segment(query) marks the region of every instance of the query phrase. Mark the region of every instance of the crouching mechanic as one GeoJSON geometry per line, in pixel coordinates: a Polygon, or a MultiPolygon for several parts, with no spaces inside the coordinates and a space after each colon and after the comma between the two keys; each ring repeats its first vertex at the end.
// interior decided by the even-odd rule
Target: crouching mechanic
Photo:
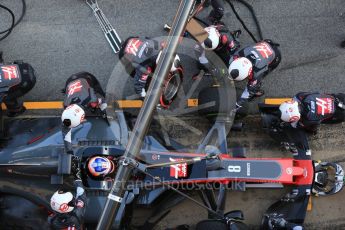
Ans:
{"type": "Polygon", "coordinates": [[[281,60],[281,54],[278,48],[279,44],[277,44],[267,39],[255,44],[251,46],[246,47],[238,51],[230,58],[228,71],[231,78],[236,81],[241,81],[248,78],[248,82],[246,87],[236,105],[236,109],[241,108],[244,103],[251,99],[264,95],[264,91],[261,89],[262,81],[268,74],[278,66],[281,60]]]}
{"type": "Polygon", "coordinates": [[[65,88],[63,91],[65,93],[64,106],[65,109],[62,114],[61,118],[64,126],[68,128],[74,128],[81,124],[85,120],[85,116],[96,114],[100,112],[105,119],[106,117],[106,111],[107,105],[105,101],[105,94],[98,81],[93,75],[87,72],[81,72],[71,76],[67,81],[65,88]]]}
{"type": "Polygon", "coordinates": [[[48,222],[52,225],[50,226],[55,230],[61,230],[65,229],[72,230],[79,230],[83,229],[84,217],[86,206],[87,199],[85,191],[82,183],[79,165],[77,170],[76,168],[74,185],[76,189],[75,197],[71,192],[60,190],[56,191],[51,198],[50,204],[53,212],[48,218],[48,222]]]}
{"type": "Polygon", "coordinates": [[[317,132],[317,130],[321,123],[337,123],[345,121],[345,107],[344,102],[345,98],[345,94],[340,93],[338,94],[322,94],[317,92],[311,93],[305,92],[301,92],[296,95],[292,100],[282,103],[279,108],[281,113],[281,120],[286,124],[290,125],[295,128],[302,128],[308,131],[315,133],[317,132]]]}
{"type": "Polygon", "coordinates": [[[26,108],[24,107],[22,102],[18,102],[18,98],[23,96],[33,88],[36,82],[35,72],[32,66],[29,64],[21,62],[14,62],[14,63],[4,65],[4,64],[0,63],[0,100],[6,105],[7,109],[7,116],[12,117],[19,115],[25,112],[26,108]]]}
{"type": "MultiPolygon", "coordinates": [[[[212,8],[213,8],[209,14],[208,19],[209,22],[214,25],[219,24],[223,24],[223,22],[221,20],[224,14],[224,6],[222,0],[206,0],[204,4],[204,6],[209,6],[211,3],[212,8]]],[[[199,4],[203,1],[201,0],[197,0],[196,3],[199,4]]]]}
{"type": "Polygon", "coordinates": [[[207,73],[213,74],[217,74],[218,70],[214,66],[210,64],[206,56],[206,51],[214,51],[221,59],[225,65],[228,65],[230,58],[240,46],[238,38],[242,31],[239,30],[231,32],[221,26],[216,27],[214,26],[210,26],[203,29],[208,33],[207,39],[200,44],[197,44],[195,47],[196,56],[198,57],[198,66],[200,70],[204,70],[207,73]]]}
{"type": "MultiPolygon", "coordinates": [[[[153,39],[140,37],[130,37],[124,42],[119,54],[120,59],[130,76],[134,78],[134,89],[136,94],[140,95],[140,99],[144,99],[152,76],[157,64],[163,47],[163,43],[153,39]]],[[[180,59],[178,55],[176,55],[171,68],[170,73],[171,76],[177,74],[182,75],[182,68],[180,63],[180,59]]]]}

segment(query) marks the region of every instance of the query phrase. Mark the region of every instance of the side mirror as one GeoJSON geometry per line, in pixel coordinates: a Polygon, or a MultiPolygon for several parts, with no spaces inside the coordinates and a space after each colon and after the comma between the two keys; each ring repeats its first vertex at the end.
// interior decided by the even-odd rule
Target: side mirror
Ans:
{"type": "Polygon", "coordinates": [[[231,219],[240,220],[244,220],[244,215],[242,211],[240,210],[235,210],[231,211],[225,214],[225,217],[231,219]]]}

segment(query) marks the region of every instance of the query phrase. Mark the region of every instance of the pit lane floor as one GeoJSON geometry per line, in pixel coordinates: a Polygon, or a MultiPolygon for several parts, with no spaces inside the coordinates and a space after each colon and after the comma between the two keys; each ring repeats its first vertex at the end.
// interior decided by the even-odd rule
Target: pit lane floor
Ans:
{"type": "MultiPolygon", "coordinates": [[[[72,74],[84,70],[94,73],[100,80],[104,89],[114,66],[119,61],[108,46],[92,13],[83,1],[27,0],[28,10],[24,19],[7,39],[0,42],[0,50],[4,51],[4,56],[7,61],[22,59],[32,64],[36,69],[39,80],[34,89],[24,98],[28,101],[61,100],[63,96],[59,91],[64,85],[65,80],[72,74]]],[[[338,47],[339,43],[345,39],[345,6],[343,0],[329,0],[325,1],[311,0],[260,0],[258,1],[248,1],[253,5],[262,27],[264,37],[273,39],[281,44],[283,58],[280,67],[265,80],[264,85],[266,96],[285,97],[304,90],[321,90],[331,92],[345,92],[344,80],[345,50],[338,47]]],[[[100,6],[123,39],[131,35],[152,36],[150,37],[165,35],[162,29],[163,24],[172,20],[179,1],[153,0],[134,1],[130,0],[99,0],[100,6]]],[[[284,191],[255,189],[244,192],[229,192],[227,210],[242,209],[246,217],[246,222],[252,225],[259,224],[262,214],[266,208],[284,194],[284,191]]],[[[308,227],[312,229],[333,229],[332,224],[338,225],[345,224],[342,217],[342,206],[344,205],[343,192],[331,197],[319,197],[313,199],[313,210],[308,213],[306,221],[308,227]]],[[[256,122],[246,124],[246,131],[230,134],[229,145],[245,145],[248,149],[248,156],[279,156],[290,157],[290,153],[282,152],[257,126],[256,122]]],[[[311,141],[314,159],[339,159],[343,162],[343,125],[323,127],[321,133],[311,141]]],[[[187,201],[174,210],[160,225],[160,230],[168,226],[187,223],[192,224],[206,217],[206,212],[187,201]]],[[[255,27],[247,9],[235,3],[236,8],[250,29],[254,31],[255,27]]],[[[239,24],[227,5],[224,20],[231,29],[241,28],[239,24]]],[[[15,14],[19,15],[21,7],[19,0],[5,0],[0,2],[15,10],[15,14]]],[[[181,140],[186,139],[186,135],[176,124],[172,134],[181,140]]],[[[8,15],[0,12],[0,27],[5,28],[9,23],[8,15]]],[[[252,43],[249,37],[245,32],[240,40],[244,45],[252,43]]],[[[126,84],[126,91],[132,94],[133,90],[130,84],[126,84]]],[[[256,104],[252,102],[252,110],[255,112],[256,104]]],[[[197,137],[194,132],[187,137],[197,137]]]]}

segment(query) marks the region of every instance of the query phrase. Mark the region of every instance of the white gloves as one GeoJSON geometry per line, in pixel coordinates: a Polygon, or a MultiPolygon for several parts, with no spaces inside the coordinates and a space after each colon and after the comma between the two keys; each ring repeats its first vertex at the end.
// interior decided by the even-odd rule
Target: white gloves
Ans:
{"type": "Polygon", "coordinates": [[[107,103],[104,103],[100,104],[99,109],[100,107],[101,111],[104,111],[107,107],[107,103]]]}
{"type": "Polygon", "coordinates": [[[146,92],[144,88],[143,87],[141,94],[140,93],[141,97],[145,98],[144,97],[146,96],[146,92]]]}

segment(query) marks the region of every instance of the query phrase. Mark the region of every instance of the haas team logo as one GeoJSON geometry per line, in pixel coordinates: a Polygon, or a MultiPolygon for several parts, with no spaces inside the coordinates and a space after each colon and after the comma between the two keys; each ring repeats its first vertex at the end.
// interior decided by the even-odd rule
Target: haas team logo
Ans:
{"type": "MultiPolygon", "coordinates": [[[[175,164],[170,166],[170,176],[176,178],[176,179],[180,178],[184,178],[187,177],[187,163],[183,163],[179,164],[175,164]]],[[[169,158],[170,161],[173,162],[179,161],[184,159],[177,159],[169,158]]]]}
{"type": "Polygon", "coordinates": [[[69,84],[68,87],[68,96],[74,95],[73,94],[81,91],[83,86],[82,85],[80,80],[76,80],[78,81],[75,81],[69,84]]]}
{"type": "Polygon", "coordinates": [[[267,59],[268,58],[273,54],[272,48],[265,42],[260,42],[262,43],[258,43],[254,48],[261,54],[261,56],[267,59]]]}
{"type": "Polygon", "coordinates": [[[135,56],[137,56],[137,51],[138,53],[139,48],[142,44],[143,42],[138,39],[131,39],[128,43],[125,49],[125,51],[127,54],[131,54],[135,56]]]}
{"type": "Polygon", "coordinates": [[[15,79],[19,77],[18,76],[17,67],[13,65],[14,66],[2,66],[1,69],[3,73],[4,77],[4,79],[9,80],[15,79]]]}
{"type": "Polygon", "coordinates": [[[318,115],[321,115],[332,114],[334,110],[333,106],[333,102],[332,98],[316,98],[317,112],[318,115]]]}

